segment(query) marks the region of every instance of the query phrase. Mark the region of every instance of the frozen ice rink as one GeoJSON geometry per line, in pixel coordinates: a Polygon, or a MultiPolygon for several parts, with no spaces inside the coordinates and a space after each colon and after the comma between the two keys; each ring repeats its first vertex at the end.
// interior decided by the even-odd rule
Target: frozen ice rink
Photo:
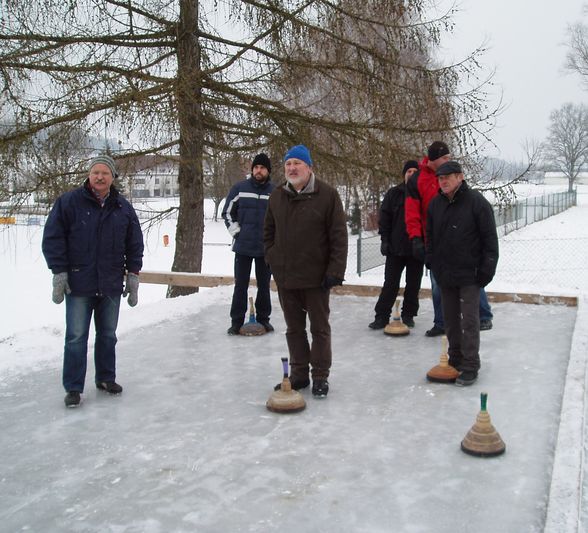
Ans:
{"type": "Polygon", "coordinates": [[[395,338],[368,329],[375,301],[366,297],[332,296],[333,360],[329,398],[317,400],[305,389],[306,411],[285,416],[267,411],[264,404],[281,376],[280,356],[286,355],[285,327],[275,292],[273,320],[277,332],[260,337],[227,337],[231,287],[200,294],[211,303],[190,314],[120,334],[118,348],[118,379],[125,389],[121,397],[110,397],[93,388],[93,367],[90,363],[83,403],[79,409],[64,409],[58,353],[51,364],[2,380],[0,411],[4,424],[1,438],[0,515],[1,531],[232,532],[538,532],[544,528],[576,307],[494,304],[494,330],[481,333],[482,368],[478,382],[470,388],[428,383],[424,374],[439,361],[441,341],[423,336],[432,323],[432,301],[423,298],[416,327],[408,337],[395,338]],[[476,419],[481,391],[489,393],[488,410],[507,447],[504,456],[485,459],[469,456],[460,451],[460,443],[476,419]]]}

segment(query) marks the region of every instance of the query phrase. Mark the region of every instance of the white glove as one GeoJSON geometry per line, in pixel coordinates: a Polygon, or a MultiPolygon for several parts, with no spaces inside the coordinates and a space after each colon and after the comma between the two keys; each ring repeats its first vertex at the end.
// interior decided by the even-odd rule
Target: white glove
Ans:
{"type": "Polygon", "coordinates": [[[228,226],[228,230],[230,234],[234,239],[240,231],[240,226],[238,222],[233,222],[228,226]]]}

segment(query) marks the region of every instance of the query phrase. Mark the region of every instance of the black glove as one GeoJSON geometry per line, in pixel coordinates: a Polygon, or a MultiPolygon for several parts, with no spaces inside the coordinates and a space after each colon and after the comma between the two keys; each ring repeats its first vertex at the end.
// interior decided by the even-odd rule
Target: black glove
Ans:
{"type": "Polygon", "coordinates": [[[329,290],[334,287],[338,285],[342,285],[343,283],[343,279],[334,276],[328,275],[326,275],[323,280],[321,286],[321,288],[325,290],[329,290]]]}
{"type": "Polygon", "coordinates": [[[413,256],[417,261],[425,263],[425,248],[424,243],[422,237],[414,237],[411,242],[412,246],[412,252],[413,256]]]}
{"type": "Polygon", "coordinates": [[[388,241],[384,240],[382,240],[380,248],[381,255],[386,256],[388,255],[389,251],[389,245],[388,241]]]}
{"type": "Polygon", "coordinates": [[[477,274],[476,275],[476,280],[477,284],[481,287],[485,287],[492,281],[493,277],[482,271],[478,270],[477,274]]]}

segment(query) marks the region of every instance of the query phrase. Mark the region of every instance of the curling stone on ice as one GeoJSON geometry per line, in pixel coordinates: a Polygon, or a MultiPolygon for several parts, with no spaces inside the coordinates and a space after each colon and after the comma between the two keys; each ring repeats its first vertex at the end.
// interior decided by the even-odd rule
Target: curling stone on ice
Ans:
{"type": "Polygon", "coordinates": [[[396,300],[395,307],[393,315],[393,319],[384,329],[384,333],[388,335],[399,336],[404,336],[409,334],[410,330],[401,320],[399,309],[400,300],[396,300]]]}
{"type": "Polygon", "coordinates": [[[444,334],[442,337],[442,353],[440,357],[440,363],[429,370],[426,375],[428,381],[443,383],[453,383],[459,375],[459,371],[449,364],[449,357],[447,351],[448,342],[447,338],[444,334]]]}
{"type": "Polygon", "coordinates": [[[299,392],[292,389],[288,374],[288,360],[285,356],[281,358],[283,369],[283,379],[280,386],[280,389],[274,391],[271,395],[266,404],[268,410],[279,413],[293,413],[301,411],[305,409],[306,405],[304,398],[299,392]]]}
{"type": "Polygon", "coordinates": [[[263,325],[256,321],[255,314],[255,309],[252,297],[249,297],[250,306],[250,310],[249,321],[240,328],[239,333],[246,336],[257,336],[262,335],[266,333],[266,329],[263,325]]]}
{"type": "Polygon", "coordinates": [[[461,443],[461,448],[465,453],[476,456],[485,457],[491,457],[499,455],[505,452],[505,444],[491,423],[490,417],[487,411],[487,393],[481,393],[481,409],[477,416],[476,421],[461,443]]]}

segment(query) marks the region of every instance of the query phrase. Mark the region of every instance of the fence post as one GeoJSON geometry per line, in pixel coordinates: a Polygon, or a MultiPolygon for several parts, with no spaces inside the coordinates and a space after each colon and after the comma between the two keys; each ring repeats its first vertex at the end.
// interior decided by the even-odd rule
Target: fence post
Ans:
{"type": "Polygon", "coordinates": [[[528,224],[528,198],[526,198],[525,201],[525,226],[529,225],[528,224]]]}
{"type": "Polygon", "coordinates": [[[357,258],[356,263],[357,273],[360,278],[361,274],[361,239],[362,241],[361,234],[361,229],[358,235],[356,243],[357,243],[357,252],[356,254],[357,258]]]}

